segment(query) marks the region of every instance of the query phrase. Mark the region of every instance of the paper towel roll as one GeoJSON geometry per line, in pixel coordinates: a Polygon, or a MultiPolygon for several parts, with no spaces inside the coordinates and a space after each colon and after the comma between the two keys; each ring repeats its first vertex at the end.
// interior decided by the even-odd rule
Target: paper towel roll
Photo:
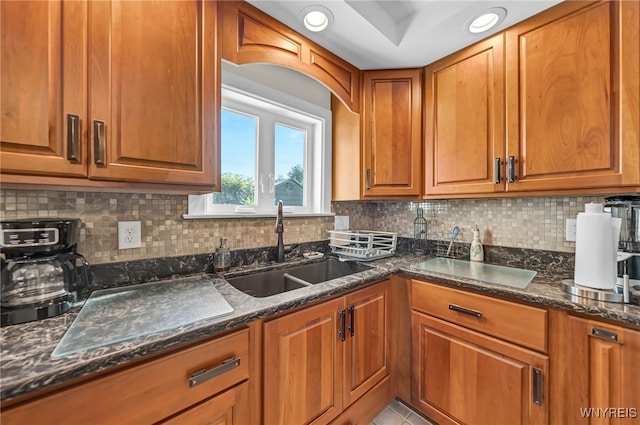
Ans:
{"type": "Polygon", "coordinates": [[[585,205],[585,212],[578,214],[576,228],[576,248],[574,278],[576,284],[593,288],[606,290],[613,289],[617,278],[617,251],[621,222],[620,218],[612,218],[611,214],[603,212],[603,204],[590,203],[585,205]]]}

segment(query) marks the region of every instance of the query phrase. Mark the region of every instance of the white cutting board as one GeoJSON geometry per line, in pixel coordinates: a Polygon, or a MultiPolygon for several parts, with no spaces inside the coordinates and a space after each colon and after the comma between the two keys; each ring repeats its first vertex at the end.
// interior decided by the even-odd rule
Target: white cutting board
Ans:
{"type": "Polygon", "coordinates": [[[52,359],[99,347],[105,346],[162,331],[190,324],[200,320],[214,318],[232,313],[233,309],[209,280],[200,278],[184,278],[96,291],[92,293],[52,354],[52,359]]]}
{"type": "Polygon", "coordinates": [[[413,268],[417,270],[437,273],[462,278],[470,279],[480,281],[485,283],[494,284],[521,289],[525,289],[535,276],[537,272],[529,270],[495,265],[479,262],[451,259],[438,257],[434,259],[430,260],[414,265],[413,268]]]}

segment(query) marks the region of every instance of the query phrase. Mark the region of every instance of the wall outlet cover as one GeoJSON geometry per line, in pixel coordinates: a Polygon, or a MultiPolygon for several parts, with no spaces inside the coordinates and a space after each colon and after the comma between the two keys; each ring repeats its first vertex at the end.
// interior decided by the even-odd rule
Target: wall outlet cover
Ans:
{"type": "Polygon", "coordinates": [[[141,248],[141,221],[118,221],[118,249],[124,249],[141,248]]]}
{"type": "Polygon", "coordinates": [[[566,241],[571,241],[575,243],[576,239],[577,219],[566,219],[566,232],[565,230],[566,237],[566,241]]]}
{"type": "Polygon", "coordinates": [[[334,230],[349,230],[349,217],[348,215],[342,216],[337,215],[335,216],[334,217],[334,230]]]}

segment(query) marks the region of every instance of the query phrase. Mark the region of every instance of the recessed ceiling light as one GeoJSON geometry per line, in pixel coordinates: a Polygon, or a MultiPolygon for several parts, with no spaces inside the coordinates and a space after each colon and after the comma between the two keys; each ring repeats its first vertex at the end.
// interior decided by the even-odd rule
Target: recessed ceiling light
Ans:
{"type": "Polygon", "coordinates": [[[470,32],[474,34],[485,32],[494,27],[499,23],[503,21],[507,13],[505,9],[500,7],[495,7],[484,11],[479,15],[469,20],[465,25],[466,29],[470,32]]]}
{"type": "Polygon", "coordinates": [[[323,31],[331,25],[333,21],[333,16],[329,10],[325,7],[320,5],[312,5],[303,9],[300,14],[303,20],[304,26],[309,30],[315,32],[323,31]]]}

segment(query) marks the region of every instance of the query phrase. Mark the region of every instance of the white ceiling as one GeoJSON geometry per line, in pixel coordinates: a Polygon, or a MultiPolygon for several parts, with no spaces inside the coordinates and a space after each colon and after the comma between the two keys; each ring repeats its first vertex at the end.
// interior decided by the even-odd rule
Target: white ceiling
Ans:
{"type": "Polygon", "coordinates": [[[505,29],[522,20],[558,3],[563,0],[331,0],[327,1],[289,0],[247,0],[253,5],[361,69],[381,69],[421,67],[495,33],[505,29]],[[505,20],[487,33],[473,34],[465,30],[465,23],[490,7],[503,7],[508,11],[505,20]],[[304,27],[300,13],[306,7],[315,4],[322,5],[330,10],[334,18],[333,26],[320,33],[311,32],[304,27]]]}

